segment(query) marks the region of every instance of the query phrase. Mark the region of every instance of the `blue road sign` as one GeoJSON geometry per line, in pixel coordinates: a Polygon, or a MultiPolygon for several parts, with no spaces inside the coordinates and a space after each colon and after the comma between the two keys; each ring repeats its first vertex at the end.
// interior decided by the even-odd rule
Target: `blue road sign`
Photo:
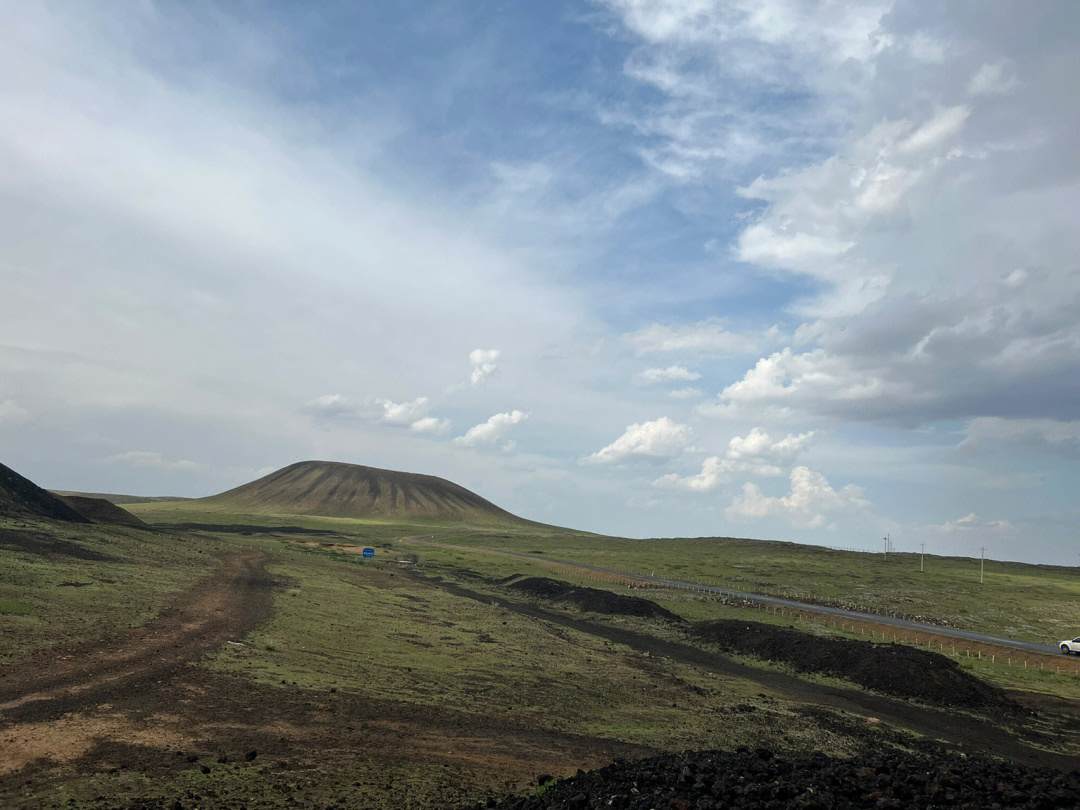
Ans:
{"type": "Polygon", "coordinates": [[[367,547],[369,548],[363,548],[362,555],[365,558],[372,558],[375,556],[375,552],[374,548],[367,547]]]}

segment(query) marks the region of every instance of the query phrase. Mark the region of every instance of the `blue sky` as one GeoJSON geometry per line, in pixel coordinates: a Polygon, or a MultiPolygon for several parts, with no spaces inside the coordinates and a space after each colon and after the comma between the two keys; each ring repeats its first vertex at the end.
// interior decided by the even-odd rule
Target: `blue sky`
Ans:
{"type": "Polygon", "coordinates": [[[9,7],[0,37],[0,439],[4,462],[49,487],[144,494],[208,495],[302,458],[326,458],[444,475],[531,519],[629,535],[740,535],[876,549],[887,532],[901,550],[914,548],[1076,564],[1080,441],[1080,157],[1074,76],[1080,74],[1080,12],[1074,4],[942,4],[610,0],[575,4],[28,4],[9,7]]]}

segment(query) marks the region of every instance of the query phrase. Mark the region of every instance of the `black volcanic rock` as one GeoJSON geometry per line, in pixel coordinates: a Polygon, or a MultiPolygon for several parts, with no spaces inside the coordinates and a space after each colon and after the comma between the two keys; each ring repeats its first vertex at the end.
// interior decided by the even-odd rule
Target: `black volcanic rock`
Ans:
{"type": "Polygon", "coordinates": [[[916,752],[885,751],[846,759],[814,754],[793,757],[775,756],[769,751],[741,749],[733,752],[705,751],[670,754],[634,762],[618,761],[604,768],[570,777],[547,787],[540,795],[508,797],[481,805],[506,810],[590,810],[594,808],[619,808],[623,810],[848,810],[930,810],[934,808],[1036,808],[1047,810],[1074,810],[1080,806],[1080,774],[1023,766],[981,757],[968,757],[931,750],[916,752]]]}

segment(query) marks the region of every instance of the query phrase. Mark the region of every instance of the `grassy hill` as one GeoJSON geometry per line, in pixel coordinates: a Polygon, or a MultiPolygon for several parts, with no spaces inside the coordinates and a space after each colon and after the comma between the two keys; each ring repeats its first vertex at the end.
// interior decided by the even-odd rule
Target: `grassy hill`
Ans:
{"type": "Polygon", "coordinates": [[[85,523],[88,519],[66,502],[0,463],[0,517],[33,517],[85,523]]]}
{"type": "Polygon", "coordinates": [[[186,501],[192,499],[175,496],[140,496],[120,494],[58,490],[50,490],[53,494],[65,498],[71,496],[104,500],[115,505],[121,506],[133,504],[186,501]]]}
{"type": "Polygon", "coordinates": [[[198,504],[216,508],[226,507],[238,512],[296,514],[351,518],[388,517],[406,519],[444,519],[478,521],[482,523],[516,521],[520,519],[460,485],[434,476],[388,470],[338,462],[305,461],[293,464],[257,480],[209,498],[199,499],[198,504]]]}
{"type": "Polygon", "coordinates": [[[103,498],[80,495],[57,495],[61,500],[85,517],[95,522],[142,527],[147,526],[144,522],[123,508],[103,498]]]}

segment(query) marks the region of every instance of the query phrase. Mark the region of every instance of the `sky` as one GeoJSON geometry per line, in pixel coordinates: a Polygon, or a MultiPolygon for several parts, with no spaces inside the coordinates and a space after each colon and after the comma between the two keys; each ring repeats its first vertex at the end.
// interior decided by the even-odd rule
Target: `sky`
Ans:
{"type": "Polygon", "coordinates": [[[568,3],[5,3],[0,31],[0,461],[51,489],[201,497],[302,459],[326,459],[442,475],[529,519],[624,536],[743,536],[877,550],[887,534],[897,549],[1080,565],[1080,96],[1080,4],[627,0],[568,3]]]}

